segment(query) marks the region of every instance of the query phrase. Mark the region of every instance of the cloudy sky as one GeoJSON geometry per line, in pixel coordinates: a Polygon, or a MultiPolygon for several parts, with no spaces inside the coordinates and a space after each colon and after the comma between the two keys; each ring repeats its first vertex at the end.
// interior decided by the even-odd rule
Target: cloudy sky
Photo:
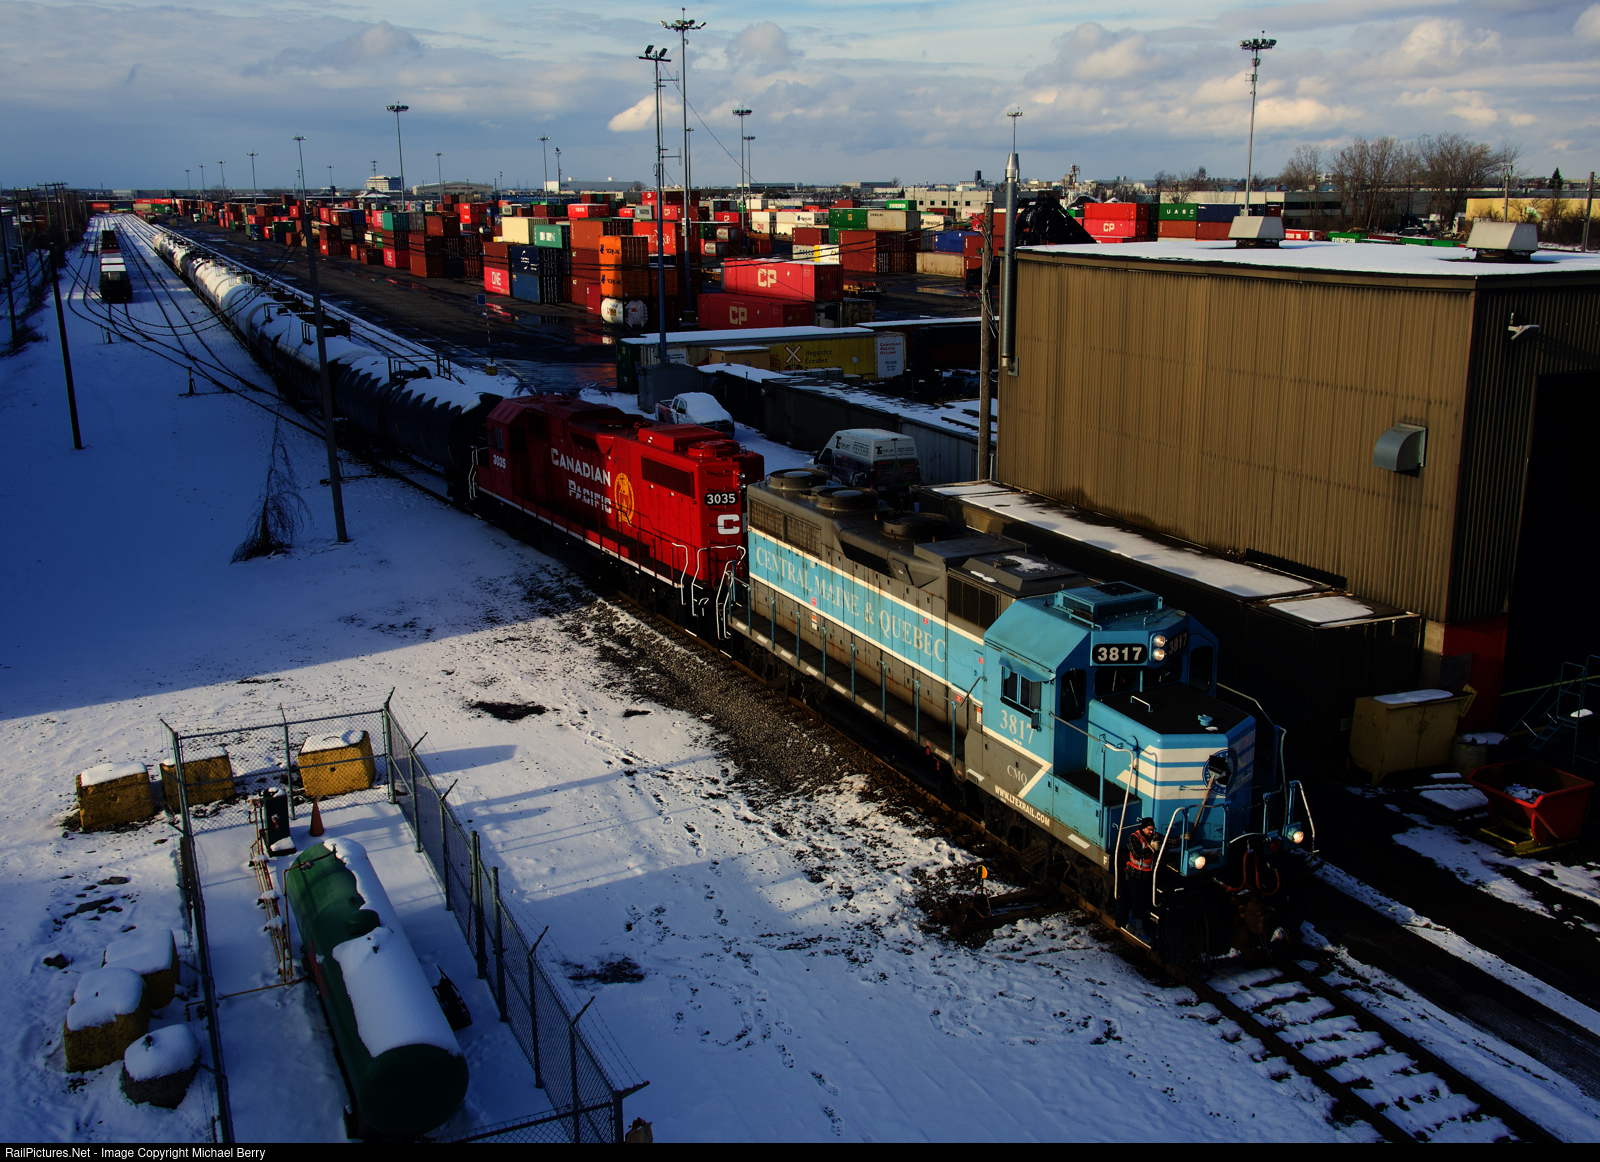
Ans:
{"type": "MultiPolygon", "coordinates": [[[[1256,170],[1270,174],[1301,141],[1333,146],[1360,135],[1463,132],[1493,143],[1516,140],[1530,171],[1575,176],[1600,166],[1600,7],[1592,0],[1350,0],[1229,7],[1203,0],[1147,0],[1134,8],[1069,0],[906,4],[796,0],[784,5],[698,4],[688,13],[708,26],[691,35],[688,83],[696,180],[731,182],[738,174],[735,105],[749,105],[755,180],[950,180],[1002,171],[1009,138],[1008,108],[1022,108],[1019,138],[1025,176],[1057,177],[1075,164],[1092,177],[1206,167],[1214,174],[1242,175],[1249,108],[1248,61],[1237,40],[1264,30],[1279,42],[1263,62],[1256,170]]],[[[649,67],[637,57],[679,9],[620,0],[601,6],[521,0],[341,2],[25,3],[0,2],[0,186],[59,180],[75,185],[160,187],[217,179],[220,158],[230,186],[248,187],[251,149],[262,186],[294,183],[294,134],[303,134],[311,179],[344,183],[397,169],[394,119],[383,106],[403,101],[407,181],[450,179],[536,183],[543,178],[540,135],[560,149],[563,174],[580,178],[648,179],[653,159],[653,106],[649,67]]],[[[667,110],[676,125],[680,96],[669,85],[667,110]]]]}

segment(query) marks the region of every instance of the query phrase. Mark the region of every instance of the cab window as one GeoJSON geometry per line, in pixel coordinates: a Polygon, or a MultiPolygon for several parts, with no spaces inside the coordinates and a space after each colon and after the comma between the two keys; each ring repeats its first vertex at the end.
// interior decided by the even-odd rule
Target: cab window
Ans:
{"type": "Polygon", "coordinates": [[[1018,709],[1023,710],[1031,714],[1039,710],[1041,703],[1041,693],[1042,683],[1025,678],[1013,671],[1002,669],[1002,701],[1018,709]]]}
{"type": "Polygon", "coordinates": [[[1059,705],[1058,716],[1066,721],[1074,721],[1083,717],[1085,710],[1085,701],[1087,689],[1087,676],[1086,671],[1080,669],[1063,672],[1060,679],[1059,705]]]}
{"type": "Polygon", "coordinates": [[[1140,667],[1098,667],[1095,674],[1095,696],[1100,699],[1118,693],[1139,690],[1140,667]]]}
{"type": "Polygon", "coordinates": [[[1189,651],[1189,684],[1196,688],[1209,691],[1214,682],[1214,649],[1208,645],[1194,648],[1189,651]]]}

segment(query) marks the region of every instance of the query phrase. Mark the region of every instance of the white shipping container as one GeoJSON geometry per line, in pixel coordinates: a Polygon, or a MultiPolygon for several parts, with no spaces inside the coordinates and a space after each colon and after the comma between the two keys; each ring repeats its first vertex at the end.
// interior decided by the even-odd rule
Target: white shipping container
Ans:
{"type": "Polygon", "coordinates": [[[795,228],[793,222],[787,222],[779,221],[773,226],[772,231],[773,235],[779,237],[787,237],[792,238],[795,228]]]}
{"type": "Polygon", "coordinates": [[[797,212],[793,211],[779,211],[776,215],[777,222],[781,225],[794,225],[798,216],[797,212]]]}
{"type": "Polygon", "coordinates": [[[867,229],[878,231],[895,231],[904,232],[920,228],[920,214],[916,211],[869,209],[867,213],[867,229]]]}
{"type": "Polygon", "coordinates": [[[802,211],[795,214],[795,224],[801,226],[826,226],[828,223],[826,214],[819,214],[814,211],[802,211]]]}

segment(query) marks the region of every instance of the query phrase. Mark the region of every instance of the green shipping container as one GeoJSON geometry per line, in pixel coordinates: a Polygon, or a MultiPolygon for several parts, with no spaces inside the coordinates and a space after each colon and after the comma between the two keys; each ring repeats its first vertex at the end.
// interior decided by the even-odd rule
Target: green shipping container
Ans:
{"type": "Polygon", "coordinates": [[[910,200],[904,199],[895,199],[886,201],[885,208],[891,210],[897,210],[914,211],[919,208],[910,200]]]}
{"type": "Polygon", "coordinates": [[[533,241],[535,246],[539,247],[563,249],[567,247],[571,227],[565,223],[542,224],[533,227],[533,241]]]}
{"type": "Polygon", "coordinates": [[[1329,234],[1329,239],[1344,242],[1360,242],[1366,237],[1365,233],[1360,231],[1336,231],[1329,234]]]}
{"type": "Polygon", "coordinates": [[[828,223],[831,228],[841,230],[863,230],[868,229],[867,219],[868,211],[864,208],[831,208],[828,212],[828,223]]]}
{"type": "Polygon", "coordinates": [[[1158,220],[1195,221],[1196,217],[1197,205],[1192,203],[1164,203],[1159,204],[1158,211],[1158,220]]]}

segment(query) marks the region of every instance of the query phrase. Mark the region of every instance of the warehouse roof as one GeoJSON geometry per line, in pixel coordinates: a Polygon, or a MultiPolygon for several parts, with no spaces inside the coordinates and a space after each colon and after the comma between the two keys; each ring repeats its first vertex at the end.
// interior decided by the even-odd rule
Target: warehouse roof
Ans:
{"type": "Polygon", "coordinates": [[[1368,274],[1482,279],[1502,276],[1525,277],[1556,273],[1600,273],[1600,254],[1584,254],[1570,251],[1540,250],[1527,262],[1476,262],[1476,252],[1465,248],[1396,244],[1328,242],[1285,242],[1278,248],[1239,248],[1231,241],[1168,240],[1107,245],[1049,245],[1018,248],[1018,253],[1086,257],[1105,262],[1152,261],[1174,265],[1220,264],[1276,270],[1302,270],[1328,274],[1368,274]]]}

